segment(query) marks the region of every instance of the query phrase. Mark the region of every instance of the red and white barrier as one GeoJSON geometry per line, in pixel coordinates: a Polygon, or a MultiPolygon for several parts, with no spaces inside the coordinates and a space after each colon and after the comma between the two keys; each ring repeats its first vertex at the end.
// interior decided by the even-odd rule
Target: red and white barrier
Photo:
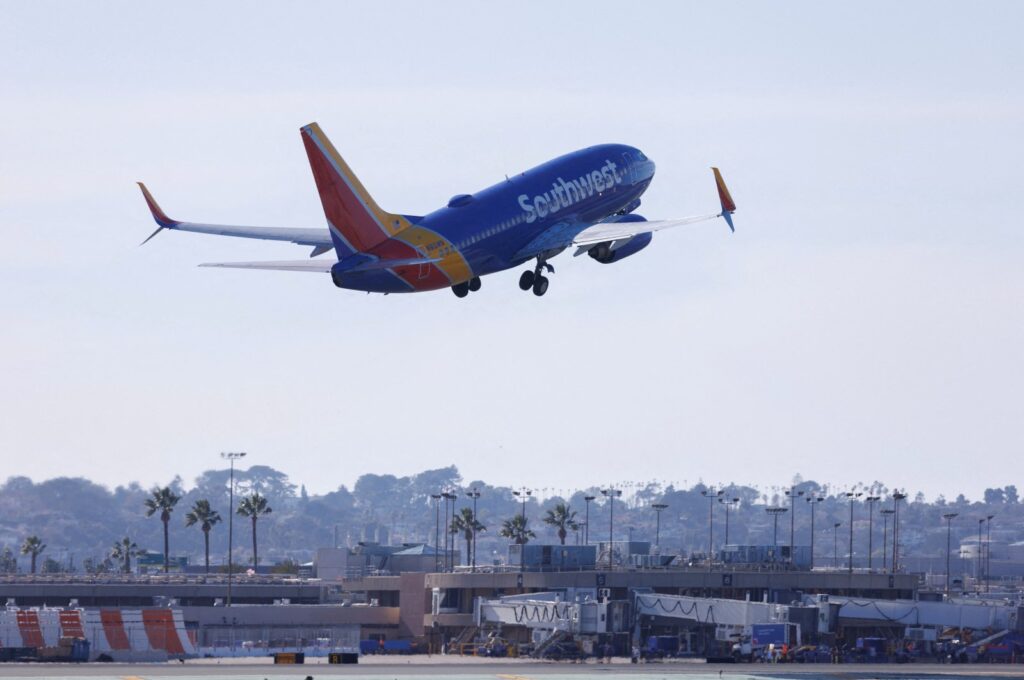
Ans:
{"type": "Polygon", "coordinates": [[[181,611],[173,609],[60,609],[40,608],[22,609],[10,607],[0,611],[0,647],[41,647],[56,646],[61,637],[84,637],[90,641],[90,656],[94,658],[105,653],[115,659],[185,657],[197,655],[193,637],[186,631],[181,611]]]}

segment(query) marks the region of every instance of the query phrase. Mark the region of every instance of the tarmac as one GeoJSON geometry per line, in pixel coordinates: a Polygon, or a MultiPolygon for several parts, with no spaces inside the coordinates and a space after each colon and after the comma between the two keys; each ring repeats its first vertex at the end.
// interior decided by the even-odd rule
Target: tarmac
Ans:
{"type": "Polygon", "coordinates": [[[913,680],[931,678],[1024,678],[1024,665],[856,664],[740,664],[708,664],[701,661],[675,661],[635,665],[626,660],[615,660],[612,664],[553,662],[513,659],[435,656],[407,657],[361,657],[358,665],[329,665],[324,658],[310,658],[305,665],[273,665],[272,659],[263,657],[240,659],[198,659],[181,662],[146,664],[94,663],[86,664],[26,663],[0,663],[0,678],[108,678],[112,680],[145,680],[171,677],[179,680],[224,677],[249,679],[343,677],[353,680],[369,680],[414,678],[418,680],[446,680],[456,676],[484,680],[598,680],[603,676],[615,675],[616,680],[659,680],[683,675],[694,680],[743,680],[751,678],[796,678],[802,680],[840,678],[913,680]]]}

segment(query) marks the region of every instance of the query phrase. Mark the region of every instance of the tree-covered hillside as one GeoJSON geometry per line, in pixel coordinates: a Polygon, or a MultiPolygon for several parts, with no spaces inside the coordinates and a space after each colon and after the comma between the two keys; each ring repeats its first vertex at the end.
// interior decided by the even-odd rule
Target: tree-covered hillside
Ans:
{"type": "MultiPolygon", "coordinates": [[[[469,490],[478,489],[478,519],[486,529],[479,534],[478,563],[485,564],[506,554],[508,540],[498,536],[503,522],[523,510],[511,488],[462,478],[454,466],[403,477],[386,474],[364,474],[351,489],[343,486],[323,495],[310,495],[284,473],[265,465],[235,470],[236,503],[254,491],[265,497],[273,511],[258,522],[260,564],[284,560],[307,561],[318,546],[351,545],[363,540],[396,543],[434,541],[438,512],[432,495],[448,489],[457,494],[456,509],[472,506],[469,490]]],[[[726,504],[729,508],[729,543],[771,543],[773,527],[767,507],[791,507],[786,491],[794,492],[796,544],[808,544],[811,510],[814,505],[818,554],[832,556],[835,523],[841,523],[838,536],[845,556],[850,513],[849,492],[854,498],[855,554],[866,555],[868,518],[867,497],[878,496],[873,515],[875,556],[880,560],[884,508],[891,508],[893,490],[878,482],[840,489],[797,478],[791,489],[732,486],[711,489],[700,483],[686,489],[656,483],[622,483],[623,496],[616,501],[614,539],[655,540],[656,504],[666,504],[661,513],[660,538],[662,552],[704,553],[709,540],[709,519],[713,518],[716,547],[724,542],[726,504]]],[[[21,570],[28,571],[28,558],[18,553],[25,538],[35,535],[47,546],[39,558],[44,570],[102,563],[115,543],[128,536],[141,549],[162,552],[163,536],[159,516],[147,517],[145,502],[151,491],[135,483],[109,489],[82,478],[58,478],[36,483],[26,477],[11,477],[0,488],[0,570],[10,570],[16,558],[21,570]]],[[[1024,539],[1021,529],[1024,510],[1014,485],[986,490],[982,501],[936,499],[928,503],[922,494],[910,494],[901,505],[901,552],[906,555],[944,556],[946,536],[944,514],[954,512],[953,541],[977,535],[978,520],[992,514],[992,540],[1015,541],[1024,539]]],[[[226,561],[229,471],[208,470],[188,485],[179,477],[166,484],[180,499],[169,522],[171,555],[187,555],[193,564],[203,563],[204,543],[200,526],[186,527],[186,513],[201,499],[224,518],[210,530],[211,563],[218,566],[226,561]]],[[[587,516],[585,496],[594,496],[589,512],[591,541],[608,540],[609,526],[608,500],[595,488],[569,492],[538,488],[526,501],[527,524],[541,542],[558,543],[557,527],[543,522],[545,513],[566,502],[581,526],[587,516]]],[[[235,558],[241,565],[252,558],[248,521],[236,515],[235,558]]],[[[789,543],[791,510],[779,515],[778,543],[789,543]]],[[[586,530],[584,526],[567,534],[566,543],[575,543],[586,530]]]]}

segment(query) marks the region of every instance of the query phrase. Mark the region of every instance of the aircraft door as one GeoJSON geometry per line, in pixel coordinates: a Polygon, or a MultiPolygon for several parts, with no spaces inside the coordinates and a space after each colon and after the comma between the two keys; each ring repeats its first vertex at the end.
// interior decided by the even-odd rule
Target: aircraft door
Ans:
{"type": "MultiPolygon", "coordinates": [[[[417,268],[417,276],[418,280],[422,280],[428,278],[430,273],[430,264],[426,263],[420,263],[417,268]]],[[[432,257],[430,253],[426,248],[421,245],[417,249],[417,253],[419,257],[426,258],[432,257]]]]}

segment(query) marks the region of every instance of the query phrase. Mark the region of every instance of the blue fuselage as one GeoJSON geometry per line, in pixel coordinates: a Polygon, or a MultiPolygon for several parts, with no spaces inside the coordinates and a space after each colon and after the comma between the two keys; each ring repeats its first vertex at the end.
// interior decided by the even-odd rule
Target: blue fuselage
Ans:
{"type": "MultiPolygon", "coordinates": [[[[437,237],[426,251],[446,258],[430,276],[398,276],[393,270],[347,274],[334,281],[343,287],[378,292],[409,292],[451,286],[472,278],[508,269],[535,257],[553,257],[582,230],[615,214],[634,210],[654,175],[655,164],[636,148],[616,143],[590,147],[564,155],[473,194],[454,196],[446,206],[425,216],[409,218],[416,228],[437,237]]],[[[380,251],[385,254],[390,246],[384,245],[380,251]]]]}

